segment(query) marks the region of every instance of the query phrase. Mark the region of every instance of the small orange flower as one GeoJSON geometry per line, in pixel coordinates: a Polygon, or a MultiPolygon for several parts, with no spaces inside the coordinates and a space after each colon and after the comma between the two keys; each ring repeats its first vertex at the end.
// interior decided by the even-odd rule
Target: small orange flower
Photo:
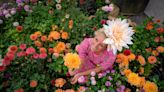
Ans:
{"type": "Polygon", "coordinates": [[[151,65],[152,64],[156,63],[157,60],[155,56],[150,56],[148,57],[148,61],[151,65]]]}
{"type": "Polygon", "coordinates": [[[36,87],[38,84],[36,80],[31,80],[30,83],[30,87],[36,87]]]}
{"type": "Polygon", "coordinates": [[[151,52],[152,50],[151,46],[150,48],[146,48],[147,53],[148,52],[151,52]]]}
{"type": "Polygon", "coordinates": [[[146,81],[146,82],[143,88],[145,92],[158,92],[158,88],[156,84],[154,82],[146,81]]]}
{"type": "Polygon", "coordinates": [[[140,77],[141,81],[140,83],[140,87],[143,87],[144,86],[146,82],[145,77],[140,77]]]}
{"type": "Polygon", "coordinates": [[[156,22],[159,23],[160,21],[160,19],[157,19],[156,22]]]}
{"type": "Polygon", "coordinates": [[[164,33],[164,28],[158,28],[156,29],[159,34],[164,33]]]}
{"type": "Polygon", "coordinates": [[[128,54],[128,60],[130,61],[135,60],[135,56],[136,57],[132,52],[129,56],[128,54]]]}
{"type": "Polygon", "coordinates": [[[42,35],[40,31],[38,31],[33,34],[37,35],[39,37],[42,35]]]}
{"type": "Polygon", "coordinates": [[[144,69],[145,68],[141,67],[139,69],[139,73],[141,76],[144,72],[144,69]]]}
{"type": "Polygon", "coordinates": [[[154,41],[158,43],[160,41],[160,37],[155,37],[154,41]]]}
{"type": "Polygon", "coordinates": [[[131,92],[131,89],[127,88],[125,88],[124,92],[131,92]]]}
{"type": "Polygon", "coordinates": [[[62,32],[62,39],[66,39],[64,40],[68,39],[68,33],[66,32],[62,32]]]}
{"type": "Polygon", "coordinates": [[[164,51],[164,47],[162,46],[158,46],[156,49],[158,52],[163,53],[164,51]]]}
{"type": "Polygon", "coordinates": [[[45,42],[47,39],[47,37],[45,36],[41,36],[41,41],[45,42]]]}
{"type": "Polygon", "coordinates": [[[65,92],[74,92],[76,91],[72,89],[69,89],[65,90],[65,92]]]}
{"type": "Polygon", "coordinates": [[[57,89],[57,90],[54,91],[56,92],[65,92],[61,89],[57,89]]]}
{"type": "Polygon", "coordinates": [[[42,46],[42,43],[40,41],[36,41],[34,42],[35,46],[40,47],[42,46]]]}
{"type": "Polygon", "coordinates": [[[63,86],[66,82],[66,80],[62,78],[59,78],[55,80],[55,86],[58,87],[63,87],[63,86]]]}
{"type": "Polygon", "coordinates": [[[146,61],[145,63],[145,58],[143,56],[139,55],[137,60],[139,61],[139,62],[142,66],[145,65],[146,61]]]}
{"type": "Polygon", "coordinates": [[[126,77],[131,73],[133,72],[129,69],[124,69],[124,71],[123,72],[126,77]]]}
{"type": "Polygon", "coordinates": [[[138,76],[139,75],[135,73],[130,73],[127,77],[128,79],[128,81],[131,85],[138,86],[136,87],[140,86],[141,80],[142,79],[138,76]]]}
{"type": "Polygon", "coordinates": [[[153,28],[153,22],[149,22],[146,26],[146,30],[152,30],[153,28]]]}
{"type": "Polygon", "coordinates": [[[73,20],[70,20],[69,23],[69,29],[72,29],[73,27],[73,20]]]}
{"type": "Polygon", "coordinates": [[[152,53],[154,56],[158,56],[159,54],[157,50],[153,50],[152,53]]]}
{"type": "Polygon", "coordinates": [[[52,30],[54,31],[59,27],[57,25],[52,25],[52,30]]]}
{"type": "Polygon", "coordinates": [[[55,40],[56,40],[60,39],[60,33],[56,31],[51,31],[49,36],[51,39],[51,37],[55,40]]]}
{"type": "Polygon", "coordinates": [[[15,53],[18,49],[19,48],[15,45],[13,45],[9,47],[8,50],[10,52],[14,52],[15,53]]]}
{"type": "Polygon", "coordinates": [[[46,51],[46,48],[42,47],[38,50],[40,50],[40,53],[46,53],[47,49],[46,51]]]}
{"type": "Polygon", "coordinates": [[[23,28],[23,26],[16,26],[16,30],[19,32],[22,32],[23,28]]]}
{"type": "Polygon", "coordinates": [[[35,34],[31,34],[30,37],[31,40],[36,40],[38,36],[35,34]]]}
{"type": "Polygon", "coordinates": [[[66,47],[64,42],[58,42],[57,46],[55,47],[54,48],[54,52],[59,53],[65,50],[66,47]]]}

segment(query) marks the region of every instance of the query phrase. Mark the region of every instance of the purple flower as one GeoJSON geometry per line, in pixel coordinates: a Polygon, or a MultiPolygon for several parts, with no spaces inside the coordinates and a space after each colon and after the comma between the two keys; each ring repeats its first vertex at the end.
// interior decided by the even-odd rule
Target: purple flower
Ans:
{"type": "Polygon", "coordinates": [[[108,87],[112,85],[111,84],[110,81],[106,81],[105,85],[108,87]]]}
{"type": "Polygon", "coordinates": [[[10,12],[8,10],[4,9],[3,12],[4,15],[6,15],[10,12]]]}
{"type": "Polygon", "coordinates": [[[102,78],[103,76],[102,72],[101,74],[100,72],[98,75],[98,78],[102,78]]]}
{"type": "Polygon", "coordinates": [[[0,24],[3,24],[3,20],[0,19],[0,24]]]}
{"type": "Polygon", "coordinates": [[[16,14],[16,9],[14,8],[11,9],[11,13],[12,15],[16,14]]]}
{"type": "Polygon", "coordinates": [[[21,11],[23,7],[19,5],[17,8],[18,11],[20,12],[21,11]]]}
{"type": "Polygon", "coordinates": [[[121,91],[124,91],[125,87],[124,85],[121,85],[120,88],[121,91]]]}
{"type": "Polygon", "coordinates": [[[91,73],[91,76],[95,76],[96,74],[95,70],[94,72],[93,70],[91,73]]]}
{"type": "Polygon", "coordinates": [[[106,73],[110,73],[110,70],[107,70],[106,73]]]}
{"type": "Polygon", "coordinates": [[[111,73],[115,73],[115,69],[114,71],[112,68],[111,73]]]}
{"type": "Polygon", "coordinates": [[[24,8],[25,11],[29,11],[30,10],[30,6],[29,5],[25,5],[24,8]]]}
{"type": "Polygon", "coordinates": [[[7,72],[4,76],[4,78],[8,79],[12,77],[12,74],[8,73],[7,72]]]}
{"type": "Polygon", "coordinates": [[[112,80],[114,79],[110,76],[108,76],[108,80],[112,80]]]}
{"type": "Polygon", "coordinates": [[[16,0],[16,3],[22,3],[24,1],[22,0],[16,0]]]}

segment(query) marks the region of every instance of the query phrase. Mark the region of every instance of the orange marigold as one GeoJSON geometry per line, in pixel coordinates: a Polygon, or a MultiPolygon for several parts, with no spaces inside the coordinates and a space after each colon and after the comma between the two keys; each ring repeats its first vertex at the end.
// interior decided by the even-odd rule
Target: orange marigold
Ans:
{"type": "Polygon", "coordinates": [[[137,86],[137,87],[140,86],[141,78],[137,75],[139,74],[134,73],[130,73],[127,77],[128,78],[128,82],[132,85],[137,86]]]}
{"type": "Polygon", "coordinates": [[[66,82],[66,80],[62,78],[59,78],[55,80],[55,86],[58,87],[63,87],[63,86],[66,82]]]}
{"type": "Polygon", "coordinates": [[[139,77],[141,78],[140,87],[143,87],[144,86],[146,82],[145,77],[139,77]]]}
{"type": "Polygon", "coordinates": [[[151,65],[152,64],[156,63],[157,60],[155,56],[150,56],[148,57],[148,61],[151,65]]]}
{"type": "Polygon", "coordinates": [[[164,51],[164,47],[162,46],[158,46],[156,49],[158,52],[163,53],[164,51]]]}
{"type": "Polygon", "coordinates": [[[135,56],[136,57],[132,52],[129,56],[128,54],[128,60],[130,61],[135,60],[135,56]]]}
{"type": "Polygon", "coordinates": [[[62,39],[66,39],[64,40],[68,39],[68,33],[66,32],[62,32],[62,39]]]}
{"type": "Polygon", "coordinates": [[[35,34],[31,34],[30,37],[31,40],[35,40],[39,37],[35,34]]]}
{"type": "Polygon", "coordinates": [[[38,84],[36,80],[31,80],[30,83],[30,87],[36,87],[38,84]]]}
{"type": "Polygon", "coordinates": [[[141,67],[139,69],[139,74],[143,74],[144,73],[144,69],[145,68],[141,67]]]}
{"type": "Polygon", "coordinates": [[[153,28],[153,22],[149,22],[146,26],[147,31],[148,30],[152,30],[153,28]]]}
{"type": "Polygon", "coordinates": [[[33,34],[37,35],[39,37],[43,34],[39,31],[38,31],[33,34]]]}
{"type": "Polygon", "coordinates": [[[65,92],[61,89],[57,89],[57,90],[54,91],[56,92],[65,92]]]}
{"type": "Polygon", "coordinates": [[[70,20],[69,23],[69,29],[72,29],[73,25],[73,20],[70,20]]]}
{"type": "Polygon", "coordinates": [[[56,40],[60,39],[60,33],[56,31],[51,31],[49,36],[51,39],[51,37],[55,40],[56,40]]]}
{"type": "Polygon", "coordinates": [[[137,59],[141,65],[145,65],[146,61],[145,63],[145,58],[143,56],[139,55],[137,59]]]}
{"type": "Polygon", "coordinates": [[[76,68],[74,69],[78,69],[80,65],[81,64],[79,55],[75,53],[67,53],[64,57],[64,62],[65,60],[64,65],[71,69],[76,68]]]}
{"type": "Polygon", "coordinates": [[[39,47],[40,53],[46,53],[47,52],[46,48],[42,47],[40,49],[39,47]]]}
{"type": "Polygon", "coordinates": [[[146,83],[143,88],[145,92],[158,92],[158,88],[156,84],[154,82],[146,81],[146,83]]]}
{"type": "Polygon", "coordinates": [[[64,42],[58,42],[57,46],[55,47],[54,48],[54,52],[59,53],[65,50],[66,47],[64,42]]]}
{"type": "Polygon", "coordinates": [[[72,89],[69,89],[65,90],[65,92],[74,92],[76,91],[72,89]]]}
{"type": "Polygon", "coordinates": [[[124,69],[124,71],[123,72],[126,77],[131,73],[133,72],[129,69],[124,69]]]}

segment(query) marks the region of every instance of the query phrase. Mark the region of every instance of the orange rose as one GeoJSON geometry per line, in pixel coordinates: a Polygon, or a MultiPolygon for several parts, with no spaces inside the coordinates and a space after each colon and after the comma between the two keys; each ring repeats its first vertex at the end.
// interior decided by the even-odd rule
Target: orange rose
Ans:
{"type": "Polygon", "coordinates": [[[63,87],[63,86],[66,82],[66,80],[62,78],[59,78],[55,80],[55,86],[58,87],[63,87]]]}
{"type": "Polygon", "coordinates": [[[163,53],[164,51],[164,47],[162,46],[158,46],[156,49],[158,52],[163,53]]]}
{"type": "Polygon", "coordinates": [[[62,39],[66,39],[64,40],[68,39],[68,33],[66,32],[62,32],[62,39]]]}
{"type": "Polygon", "coordinates": [[[148,57],[148,61],[151,65],[152,64],[156,63],[157,60],[155,56],[150,56],[148,57]]]}
{"type": "Polygon", "coordinates": [[[30,87],[36,87],[38,84],[36,80],[31,80],[30,83],[30,87]]]}

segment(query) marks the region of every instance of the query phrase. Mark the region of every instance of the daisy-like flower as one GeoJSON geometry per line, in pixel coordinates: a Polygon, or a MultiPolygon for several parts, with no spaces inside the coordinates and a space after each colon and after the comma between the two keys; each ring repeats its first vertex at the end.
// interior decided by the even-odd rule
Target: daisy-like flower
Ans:
{"type": "Polygon", "coordinates": [[[114,7],[114,6],[115,5],[111,4],[108,6],[104,6],[103,5],[102,10],[106,12],[110,12],[113,11],[114,7]]]}
{"type": "Polygon", "coordinates": [[[104,33],[105,33],[107,37],[103,42],[104,43],[108,45],[107,50],[110,51],[108,50],[113,50],[113,53],[116,54],[117,50],[119,51],[123,51],[122,50],[123,47],[128,48],[129,48],[128,44],[133,44],[132,40],[131,42],[132,38],[131,36],[134,34],[133,28],[132,30],[132,27],[129,27],[129,23],[127,23],[127,19],[122,20],[120,19],[116,19],[111,21],[109,20],[107,21],[107,25],[103,25],[104,27],[104,33]]]}
{"type": "Polygon", "coordinates": [[[56,4],[56,8],[57,10],[61,10],[62,8],[61,4],[56,4]]]}

